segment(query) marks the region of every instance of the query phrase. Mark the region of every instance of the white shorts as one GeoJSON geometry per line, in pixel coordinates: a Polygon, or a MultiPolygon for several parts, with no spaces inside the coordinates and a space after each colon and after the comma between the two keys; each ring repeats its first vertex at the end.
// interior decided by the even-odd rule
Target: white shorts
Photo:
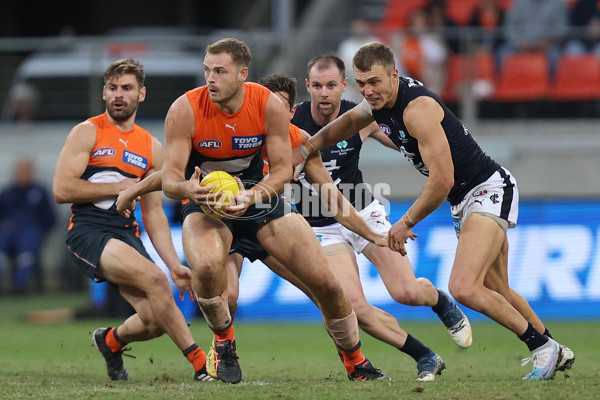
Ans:
{"type": "Polygon", "coordinates": [[[518,208],[519,196],[517,184],[515,179],[506,168],[501,169],[492,174],[489,179],[472,189],[459,204],[451,207],[451,211],[454,222],[454,226],[457,236],[459,236],[462,225],[470,213],[478,213],[489,216],[497,222],[505,231],[509,228],[515,227],[518,219],[518,208]]]}
{"type": "MultiPolygon", "coordinates": [[[[351,231],[338,222],[333,224],[321,227],[312,227],[313,231],[318,237],[322,247],[340,243],[346,243],[350,245],[355,252],[362,253],[370,242],[357,234],[351,231]]],[[[375,200],[358,213],[365,221],[372,231],[377,233],[386,234],[392,226],[384,206],[377,200],[375,200]]]]}

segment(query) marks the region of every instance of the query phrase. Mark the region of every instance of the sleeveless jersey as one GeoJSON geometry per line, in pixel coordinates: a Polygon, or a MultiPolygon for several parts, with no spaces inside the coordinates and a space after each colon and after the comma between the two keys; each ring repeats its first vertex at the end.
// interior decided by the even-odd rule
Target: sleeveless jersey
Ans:
{"type": "MultiPolygon", "coordinates": [[[[296,148],[302,144],[302,134],[299,128],[292,124],[290,124],[289,136],[292,148],[296,148]]],[[[263,175],[266,175],[269,171],[269,165],[268,158],[266,152],[264,152],[263,157],[263,163],[264,161],[263,170],[263,175]]]]}
{"type": "MultiPolygon", "coordinates": [[[[350,203],[360,211],[373,201],[373,195],[367,186],[363,182],[362,173],[359,167],[359,154],[363,143],[358,132],[350,138],[320,151],[325,166],[337,186],[350,203]]],[[[325,226],[338,222],[332,217],[324,215],[321,206],[313,208],[312,204],[320,204],[320,200],[310,184],[302,174],[300,180],[302,184],[302,193],[301,200],[296,203],[299,212],[304,216],[311,226],[325,226]],[[307,202],[302,200],[311,199],[307,202]]],[[[306,131],[312,136],[322,128],[313,121],[311,114],[311,102],[307,101],[298,105],[292,123],[306,131]]],[[[340,115],[353,108],[357,104],[343,99],[340,108],[340,115]]]]}
{"type": "Polygon", "coordinates": [[[244,84],[244,100],[240,109],[235,114],[227,114],[221,111],[209,97],[207,86],[202,86],[185,93],[193,108],[195,123],[192,149],[186,169],[186,179],[190,178],[194,171],[194,166],[200,166],[203,176],[217,170],[225,171],[240,178],[248,189],[263,178],[263,162],[262,151],[266,129],[265,117],[267,101],[270,94],[269,90],[261,85],[249,82],[244,84]]]}
{"type": "MultiPolygon", "coordinates": [[[[136,124],[132,130],[124,132],[110,122],[105,113],[88,119],[96,128],[96,140],[90,155],[88,164],[81,178],[94,183],[101,183],[118,182],[126,178],[142,178],[152,166],[152,137],[150,133],[136,124]]],[[[71,208],[72,214],[69,230],[76,224],[87,223],[118,228],[125,228],[137,225],[135,217],[125,218],[118,213],[115,205],[116,197],[92,203],[74,203],[71,208]]]]}
{"type": "Polygon", "coordinates": [[[363,110],[372,114],[380,127],[397,146],[412,165],[426,177],[429,173],[428,168],[424,163],[418,145],[418,141],[411,136],[403,121],[403,113],[408,104],[417,97],[424,96],[431,97],[439,103],[444,112],[444,117],[441,123],[449,144],[454,170],[454,185],[450,191],[447,198],[451,205],[457,205],[472,188],[488,179],[500,166],[482,151],[467,129],[447,107],[437,95],[424,87],[422,83],[409,77],[400,77],[398,96],[394,106],[390,109],[373,110],[365,100],[358,106],[363,110]]]}

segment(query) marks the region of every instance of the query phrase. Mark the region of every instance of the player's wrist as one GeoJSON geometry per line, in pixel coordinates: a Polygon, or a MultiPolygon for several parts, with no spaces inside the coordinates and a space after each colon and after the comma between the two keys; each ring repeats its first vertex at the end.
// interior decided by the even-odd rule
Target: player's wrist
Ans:
{"type": "Polygon", "coordinates": [[[310,151],[305,144],[302,144],[298,147],[300,148],[300,152],[302,156],[304,161],[308,158],[311,153],[310,151]]]}
{"type": "Polygon", "coordinates": [[[416,224],[415,220],[412,218],[408,212],[406,212],[401,219],[402,222],[404,226],[408,229],[412,229],[416,224]]]}

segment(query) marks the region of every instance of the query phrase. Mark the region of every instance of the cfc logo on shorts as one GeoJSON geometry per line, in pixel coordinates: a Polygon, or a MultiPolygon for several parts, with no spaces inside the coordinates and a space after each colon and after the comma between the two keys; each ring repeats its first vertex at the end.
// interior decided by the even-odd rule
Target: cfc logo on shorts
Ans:
{"type": "Polygon", "coordinates": [[[250,136],[241,136],[243,137],[235,136],[232,137],[232,150],[244,150],[256,148],[262,146],[263,140],[263,136],[261,133],[260,135],[250,136]]]}

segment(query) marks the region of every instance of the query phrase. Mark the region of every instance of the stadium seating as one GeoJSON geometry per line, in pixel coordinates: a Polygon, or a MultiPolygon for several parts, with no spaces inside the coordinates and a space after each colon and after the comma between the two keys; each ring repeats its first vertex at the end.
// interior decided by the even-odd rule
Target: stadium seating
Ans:
{"type": "Polygon", "coordinates": [[[388,0],[385,7],[382,20],[377,24],[376,28],[382,30],[403,28],[407,26],[409,21],[410,15],[413,10],[425,7],[428,3],[428,0],[388,0]]]}
{"type": "Polygon", "coordinates": [[[554,80],[549,97],[554,100],[563,101],[583,101],[587,100],[600,99],[600,59],[593,55],[583,55],[579,56],[562,56],[559,60],[554,80]]]}
{"type": "Polygon", "coordinates": [[[480,0],[447,0],[445,10],[448,18],[458,26],[465,26],[469,25],[470,19],[472,15],[473,11],[478,5],[480,0]]]}
{"type": "Polygon", "coordinates": [[[448,60],[447,69],[447,79],[445,88],[442,96],[444,100],[451,103],[459,100],[463,84],[468,80],[469,76],[473,80],[484,80],[493,83],[495,78],[495,74],[494,59],[492,55],[488,53],[479,53],[474,56],[469,56],[461,54],[452,54],[448,60]]]}
{"type": "Polygon", "coordinates": [[[495,100],[502,102],[526,102],[545,99],[549,92],[549,68],[548,61],[545,55],[541,53],[517,53],[507,57],[502,64],[496,84],[496,89],[493,96],[495,100]]]}

